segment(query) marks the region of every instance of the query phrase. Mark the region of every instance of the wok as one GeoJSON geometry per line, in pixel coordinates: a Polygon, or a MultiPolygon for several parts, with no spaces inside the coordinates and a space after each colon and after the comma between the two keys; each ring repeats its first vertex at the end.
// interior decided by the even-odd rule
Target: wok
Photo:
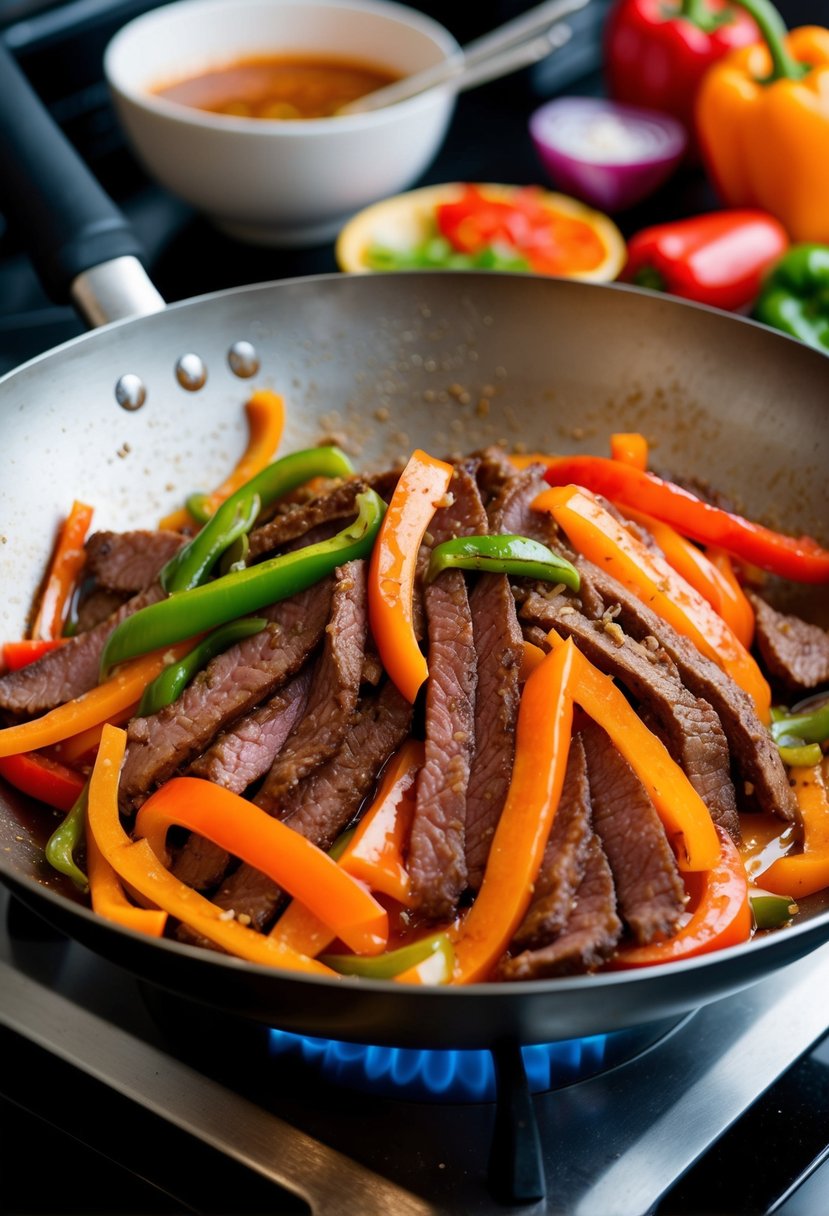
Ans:
{"type": "MultiPolygon", "coordinates": [[[[31,118],[19,78],[0,61],[0,78],[14,117],[5,123],[3,211],[17,222],[53,290],[68,289],[96,329],[32,361],[0,380],[0,586],[0,638],[20,637],[59,521],[74,496],[94,504],[99,529],[152,525],[187,492],[219,483],[245,444],[242,406],[250,385],[230,372],[227,350],[239,340],[253,343],[262,364],[253,382],[281,390],[287,401],[286,451],[337,433],[366,469],[378,469],[417,445],[443,453],[497,441],[540,449],[605,452],[611,430],[644,430],[654,443],[660,466],[721,486],[749,513],[767,522],[829,538],[829,359],[754,322],[628,287],[480,272],[308,277],[219,292],[166,307],[128,254],[136,251],[123,219],[88,179],[38,110],[31,118]],[[173,373],[184,354],[198,354],[208,371],[203,389],[186,392],[173,373]],[[147,401],[134,412],[119,407],[113,389],[125,372],[139,376],[147,401]]],[[[0,877],[17,897],[58,929],[146,982],[231,1014],[311,1035],[410,1047],[484,1047],[508,1039],[527,1044],[575,1037],[673,1018],[763,979],[829,939],[829,907],[824,899],[809,900],[797,925],[738,947],[662,968],[525,983],[416,990],[377,981],[300,977],[122,929],[93,915],[44,863],[40,849],[56,823],[52,814],[4,787],[0,791],[0,877]]],[[[798,607],[815,619],[827,597],[811,594],[798,607]]]]}

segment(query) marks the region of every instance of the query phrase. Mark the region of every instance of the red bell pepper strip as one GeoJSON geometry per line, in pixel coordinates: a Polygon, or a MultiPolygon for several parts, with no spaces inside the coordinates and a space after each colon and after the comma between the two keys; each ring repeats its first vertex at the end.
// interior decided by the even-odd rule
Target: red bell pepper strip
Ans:
{"type": "Polygon", "coordinates": [[[368,579],[368,602],[370,626],[384,667],[403,696],[413,703],[428,674],[427,662],[419,647],[413,625],[413,602],[415,575],[419,549],[425,533],[451,481],[453,470],[451,465],[418,449],[413,452],[396,486],[373,546],[368,579]]]}
{"type": "Polygon", "coordinates": [[[52,640],[60,637],[73,591],[85,560],[84,542],[92,520],[93,507],[75,500],[59,532],[58,540],[53,553],[32,631],[32,638],[52,640]]]}
{"type": "Polygon", "coordinates": [[[148,903],[175,917],[231,955],[263,965],[335,978],[336,974],[315,960],[304,957],[231,918],[219,907],[174,877],[161,863],[146,839],[132,841],[121,825],[118,807],[118,787],[126,744],[126,731],[107,724],[102,735],[101,744],[90,781],[87,812],[88,832],[123,884],[148,903]]]}
{"type": "Polygon", "coordinates": [[[527,908],[560,797],[571,735],[573,704],[571,685],[573,667],[578,653],[570,639],[554,653],[549,653],[525,683],[519,706],[512,777],[506,801],[495,830],[482,884],[472,907],[451,936],[455,949],[454,984],[465,984],[483,980],[508,945],[527,908]]]}
{"type": "Polygon", "coordinates": [[[789,775],[797,800],[802,827],[802,852],[789,854],[774,861],[757,879],[763,888],[776,894],[797,897],[805,897],[829,887],[829,795],[823,761],[812,767],[791,768],[789,775]]]}
{"type": "Polygon", "coordinates": [[[21,753],[0,758],[0,776],[23,793],[57,809],[67,812],[73,807],[86,783],[86,778],[79,773],[63,764],[36,753],[21,753]]]}
{"type": "Polygon", "coordinates": [[[49,651],[65,644],[68,639],[64,638],[56,638],[54,639],[26,639],[4,643],[3,648],[3,659],[5,668],[9,671],[17,670],[40,658],[49,651]]]}
{"type": "Polygon", "coordinates": [[[782,257],[789,245],[788,235],[780,221],[763,211],[734,209],[708,213],[650,226],[635,233],[627,242],[627,261],[619,276],[620,280],[725,310],[735,311],[749,306],[759,295],[766,272],[782,257]]]}
{"type": "MultiPolygon", "coordinates": [[[[637,774],[652,801],[675,851],[679,868],[685,871],[702,871],[712,868],[719,853],[719,844],[708,809],[682,769],[670,756],[661,740],[647,728],[613,680],[591,664],[579,650],[571,660],[571,693],[574,700],[588,716],[602,727],[637,774]]],[[[552,629],[546,637],[553,650],[563,650],[567,643],[552,629]]]]}
{"type": "Polygon", "coordinates": [[[751,696],[761,721],[768,722],[770,717],[771,691],[756,662],[726,623],[697,591],[683,579],[663,557],[652,550],[621,523],[589,492],[571,485],[546,491],[537,497],[533,505],[538,510],[549,510],[577,550],[618,580],[726,672],[751,696]]]}
{"type": "MultiPolygon", "coordinates": [[[[205,508],[211,513],[233,493],[264,468],[271,460],[279,444],[284,427],[285,410],[283,396],[270,390],[256,390],[246,403],[245,409],[248,426],[248,439],[245,451],[226,480],[206,497],[205,508]]],[[[200,526],[185,506],[159,521],[158,528],[180,531],[184,528],[200,526]]]]}
{"type": "Polygon", "coordinates": [[[608,458],[575,455],[556,458],[549,463],[544,475],[549,484],[556,486],[576,484],[626,507],[637,509],[662,520],[690,539],[723,549],[735,558],[792,581],[819,584],[829,582],[829,551],[807,536],[798,538],[782,534],[704,501],[689,491],[650,472],[643,472],[608,458]]]}
{"type": "Polygon", "coordinates": [[[334,860],[306,838],[237,794],[200,778],[182,777],[170,780],[148,798],[137,814],[134,829],[136,837],[146,837],[159,859],[166,855],[166,833],[172,825],[184,826],[208,839],[263,872],[316,914],[356,953],[375,954],[384,950],[388,937],[388,917],[384,908],[334,860]]]}
{"type": "Polygon", "coordinates": [[[686,882],[691,889],[693,912],[688,922],[670,937],[642,946],[619,949],[609,965],[610,969],[628,969],[648,966],[686,959],[744,942],[751,936],[753,922],[746,871],[737,847],[725,831],[717,827],[721,850],[719,859],[711,869],[699,875],[686,875],[686,882]]]}
{"type": "Polygon", "coordinates": [[[689,160],[698,160],[695,139],[694,103],[703,75],[712,64],[733,49],[757,42],[760,38],[759,28],[747,13],[720,0],[615,0],[605,19],[603,52],[608,93],[617,100],[671,114],[683,123],[691,140],[689,160]]]}

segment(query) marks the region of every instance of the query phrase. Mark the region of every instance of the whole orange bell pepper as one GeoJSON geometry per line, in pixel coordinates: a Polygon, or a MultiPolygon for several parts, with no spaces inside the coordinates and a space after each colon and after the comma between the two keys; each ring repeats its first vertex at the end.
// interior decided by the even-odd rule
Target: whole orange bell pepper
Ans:
{"type": "Polygon", "coordinates": [[[727,55],[710,68],[701,82],[695,109],[696,128],[704,166],[724,204],[731,207],[759,207],[780,219],[793,242],[829,242],[829,87],[829,29],[806,25],[788,33],[778,11],[766,0],[737,0],[755,19],[764,39],[727,55]]]}

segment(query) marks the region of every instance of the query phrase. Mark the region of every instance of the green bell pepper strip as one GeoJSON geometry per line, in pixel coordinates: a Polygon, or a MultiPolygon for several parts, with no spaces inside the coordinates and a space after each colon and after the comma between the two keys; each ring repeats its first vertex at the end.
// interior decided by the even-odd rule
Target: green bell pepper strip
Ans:
{"type": "Polygon", "coordinates": [[[389,952],[374,956],[365,956],[350,954],[328,954],[320,956],[320,961],[342,974],[378,979],[391,979],[439,952],[448,962],[447,974],[451,975],[454,962],[454,952],[446,932],[440,932],[389,952]]]}
{"type": "Polygon", "coordinates": [[[770,729],[772,736],[778,743],[786,736],[808,743],[821,743],[829,738],[829,700],[813,712],[779,716],[774,712],[770,729]]]}
{"type": "Polygon", "coordinates": [[[197,672],[204,668],[213,658],[234,644],[261,631],[268,624],[264,618],[244,617],[219,627],[202,640],[196,647],[181,659],[165,668],[146,688],[139,703],[136,716],[148,716],[155,713],[178,698],[197,672]]]}
{"type": "Polygon", "coordinates": [[[225,501],[194,538],[174,555],[164,566],[159,576],[163,589],[171,594],[187,591],[203,583],[209,578],[216,563],[228,548],[252,527],[261,509],[261,501],[256,493],[247,493],[240,497],[234,496],[225,501]]]}
{"type": "Polygon", "coordinates": [[[305,590],[348,561],[368,556],[387,507],[375,491],[369,489],[356,496],[357,516],[348,526],[329,539],[228,574],[209,583],[178,593],[138,611],[121,622],[110,635],[101,656],[100,673],[104,679],[113,667],[127,660],[215,628],[227,622],[254,612],[305,590]]]}
{"type": "Polygon", "coordinates": [[[84,893],[88,892],[89,884],[87,876],[79,867],[75,861],[74,854],[85,839],[85,830],[88,787],[87,783],[70,810],[50,837],[45,847],[46,861],[58,872],[70,878],[77,887],[84,893]]]}
{"type": "Polygon", "coordinates": [[[509,574],[560,583],[574,590],[579,590],[580,580],[578,571],[567,561],[539,542],[526,537],[513,535],[484,535],[459,537],[440,544],[433,549],[425,578],[427,583],[431,582],[444,570],[449,568],[509,574]]]}
{"type": "Polygon", "coordinates": [[[822,751],[820,745],[816,743],[786,743],[778,743],[778,750],[783,763],[790,767],[812,767],[822,761],[822,751]]]}
{"type": "Polygon", "coordinates": [[[200,530],[162,569],[160,579],[163,588],[170,593],[189,590],[205,581],[217,560],[236,539],[252,527],[261,510],[286,494],[316,477],[335,478],[351,476],[354,472],[353,463],[338,447],[323,446],[292,453],[268,465],[226,499],[200,530]]]}
{"type": "Polygon", "coordinates": [[[792,898],[771,893],[758,888],[749,888],[749,900],[755,927],[759,929],[771,929],[780,927],[789,922],[798,910],[797,905],[792,898]]]}
{"type": "Polygon", "coordinates": [[[211,517],[211,511],[208,504],[210,496],[204,492],[193,492],[186,500],[185,506],[190,515],[198,522],[202,524],[206,523],[211,517]]]}
{"type": "Polygon", "coordinates": [[[829,353],[829,245],[802,243],[791,247],[773,266],[766,276],[751,313],[755,319],[799,339],[817,349],[829,353]]]}

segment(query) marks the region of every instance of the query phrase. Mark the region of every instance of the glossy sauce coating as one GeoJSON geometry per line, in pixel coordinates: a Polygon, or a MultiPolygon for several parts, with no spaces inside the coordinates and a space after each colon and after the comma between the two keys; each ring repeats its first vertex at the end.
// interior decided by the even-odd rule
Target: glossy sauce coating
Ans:
{"type": "Polygon", "coordinates": [[[264,56],[241,60],[156,89],[156,95],[180,104],[218,114],[263,119],[301,120],[332,116],[346,103],[393,82],[399,76],[377,65],[331,57],[264,56]]]}

